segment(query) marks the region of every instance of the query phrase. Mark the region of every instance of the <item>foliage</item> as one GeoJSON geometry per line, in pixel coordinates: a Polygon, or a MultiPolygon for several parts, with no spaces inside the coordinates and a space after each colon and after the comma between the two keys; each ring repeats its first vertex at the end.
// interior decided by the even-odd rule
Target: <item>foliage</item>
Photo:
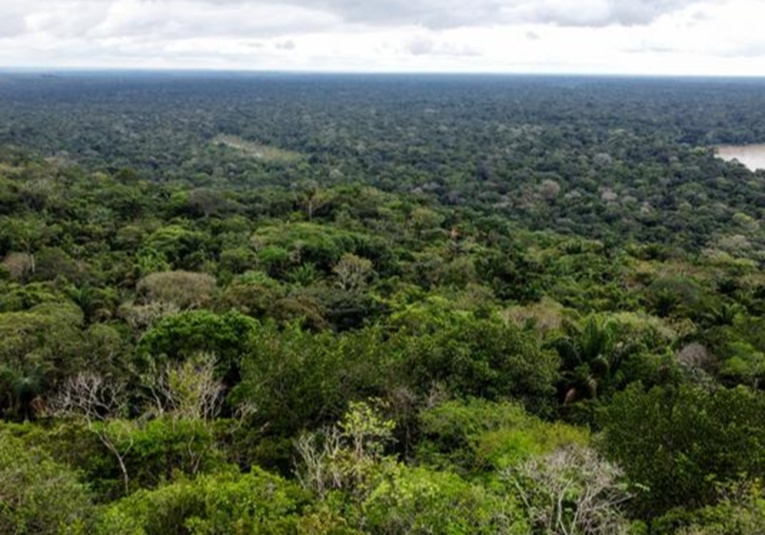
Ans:
{"type": "Polygon", "coordinates": [[[717,158],[714,144],[765,142],[765,94],[761,80],[640,80],[574,77],[294,76],[167,74],[5,73],[0,89],[0,418],[13,437],[0,439],[5,462],[18,456],[30,489],[55,506],[48,511],[17,487],[0,489],[28,499],[20,509],[0,508],[9,522],[45,521],[38,531],[66,529],[93,532],[91,500],[100,507],[103,532],[489,533],[620,532],[627,510],[637,532],[760,532],[765,356],[765,225],[765,173],[717,158]],[[61,498],[45,485],[47,477],[61,482],[61,498]]]}
{"type": "Polygon", "coordinates": [[[562,535],[606,533],[611,534],[627,534],[629,526],[621,508],[632,497],[624,484],[620,482],[623,473],[617,467],[599,458],[595,452],[587,448],[575,447],[558,450],[541,458],[529,460],[514,469],[506,471],[504,476],[517,491],[520,500],[526,507],[533,529],[541,533],[562,535]]]}
{"type": "Polygon", "coordinates": [[[534,456],[547,454],[563,447],[587,443],[588,437],[584,431],[561,423],[548,423],[528,414],[516,404],[505,402],[489,402],[479,399],[472,399],[466,402],[449,401],[422,411],[420,415],[422,438],[419,445],[417,459],[429,465],[473,471],[482,471],[502,469],[513,466],[534,456]]]}
{"type": "Polygon", "coordinates": [[[365,498],[390,468],[391,460],[383,456],[385,444],[391,440],[394,422],[382,419],[377,410],[365,402],[352,403],[341,421],[335,426],[329,428],[320,434],[302,435],[296,443],[301,461],[298,477],[303,487],[323,497],[332,490],[344,491],[357,501],[365,498]]]}
{"type": "Polygon", "coordinates": [[[180,271],[162,272],[152,273],[140,280],[137,286],[137,294],[149,302],[157,301],[172,304],[181,309],[196,308],[203,306],[211,300],[215,285],[215,278],[206,274],[180,271]]]}
{"type": "Polygon", "coordinates": [[[505,496],[495,494],[480,485],[472,484],[449,472],[436,472],[421,468],[400,467],[397,471],[378,485],[362,505],[366,529],[371,533],[390,534],[440,534],[463,533],[490,534],[516,534],[529,533],[520,504],[505,496]]]}
{"type": "Polygon", "coordinates": [[[147,535],[237,533],[261,533],[266,534],[295,533],[296,513],[304,499],[298,487],[279,478],[256,469],[246,474],[239,474],[223,471],[211,476],[202,476],[192,480],[184,479],[153,490],[142,490],[109,506],[99,521],[96,533],[113,534],[147,535]]]}
{"type": "Polygon", "coordinates": [[[494,318],[480,318],[470,314],[441,308],[441,304],[435,303],[429,306],[411,306],[392,317],[394,324],[402,325],[397,342],[401,342],[400,374],[411,379],[414,391],[426,395],[435,385],[443,384],[449,391],[461,396],[475,396],[490,399],[519,398],[535,410],[543,411],[551,393],[557,374],[558,361],[556,356],[542,347],[541,339],[536,333],[504,323],[494,318]]]}
{"type": "Polygon", "coordinates": [[[23,441],[0,429],[0,532],[19,534],[65,534],[84,533],[94,511],[86,485],[79,482],[77,476],[71,469],[55,461],[41,448],[27,448],[23,441]]]}
{"type": "Polygon", "coordinates": [[[258,328],[256,321],[233,310],[222,314],[216,314],[206,310],[187,312],[169,316],[162,319],[142,336],[137,350],[147,358],[157,360],[161,363],[164,359],[175,360],[187,359],[200,352],[214,354],[217,358],[221,375],[229,378],[238,374],[241,356],[247,352],[251,335],[258,328]]]}
{"type": "Polygon", "coordinates": [[[742,476],[760,477],[763,473],[762,445],[765,441],[763,421],[765,399],[762,394],[740,387],[729,390],[717,388],[710,392],[698,387],[656,387],[645,393],[638,384],[615,396],[613,403],[602,414],[603,446],[606,453],[622,466],[629,479],[646,487],[650,490],[634,504],[642,511],[663,512],[677,506],[700,507],[714,503],[716,496],[714,483],[730,483],[742,476]]]}
{"type": "Polygon", "coordinates": [[[754,535],[762,532],[765,527],[765,503],[759,481],[752,482],[746,481],[741,484],[729,485],[720,489],[721,498],[719,503],[704,508],[689,515],[694,520],[688,525],[677,531],[683,535],[754,535]]]}

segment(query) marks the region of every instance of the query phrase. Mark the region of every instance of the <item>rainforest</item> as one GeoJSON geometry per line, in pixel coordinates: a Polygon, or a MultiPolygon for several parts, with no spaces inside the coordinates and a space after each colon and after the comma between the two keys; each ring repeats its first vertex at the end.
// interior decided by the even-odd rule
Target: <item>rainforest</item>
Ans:
{"type": "Polygon", "coordinates": [[[0,534],[609,534],[752,535],[765,533],[765,172],[718,157],[717,146],[765,144],[765,79],[534,76],[372,75],[105,71],[29,73],[0,72],[0,534]]]}

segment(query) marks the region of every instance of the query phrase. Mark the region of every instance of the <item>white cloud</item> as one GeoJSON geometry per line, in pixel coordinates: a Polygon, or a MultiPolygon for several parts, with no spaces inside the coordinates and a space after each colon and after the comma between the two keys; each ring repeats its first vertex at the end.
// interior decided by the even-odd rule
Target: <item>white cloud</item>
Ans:
{"type": "Polygon", "coordinates": [[[732,74],[765,75],[765,34],[759,26],[765,18],[764,0],[503,0],[225,0],[0,0],[0,66],[189,68],[384,71],[523,72],[566,72],[672,74],[732,74]]]}
{"type": "MultiPolygon", "coordinates": [[[[264,0],[282,5],[312,7],[336,14],[348,23],[360,23],[378,26],[416,25],[433,29],[440,29],[501,24],[530,23],[582,26],[627,25],[647,24],[661,15],[677,11],[695,3],[693,0],[461,0],[264,0]]],[[[215,5],[245,4],[247,0],[200,0],[215,5]]]]}

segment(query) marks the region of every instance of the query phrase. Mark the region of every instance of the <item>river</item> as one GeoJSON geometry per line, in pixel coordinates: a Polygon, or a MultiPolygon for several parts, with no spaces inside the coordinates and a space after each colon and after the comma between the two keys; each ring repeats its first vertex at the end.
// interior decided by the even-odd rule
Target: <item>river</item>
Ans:
{"type": "Polygon", "coordinates": [[[765,144],[758,144],[754,145],[729,145],[716,147],[717,156],[729,161],[735,159],[750,169],[750,170],[765,169],[765,144]]]}

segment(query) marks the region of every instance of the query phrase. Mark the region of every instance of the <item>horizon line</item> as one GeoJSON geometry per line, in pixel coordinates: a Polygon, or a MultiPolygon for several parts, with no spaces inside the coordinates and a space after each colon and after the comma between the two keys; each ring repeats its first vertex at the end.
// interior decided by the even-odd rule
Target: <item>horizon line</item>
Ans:
{"type": "Polygon", "coordinates": [[[448,71],[378,70],[355,70],[331,69],[321,70],[299,69],[220,68],[212,67],[127,67],[93,66],[0,66],[0,74],[44,74],[73,73],[145,73],[160,74],[164,73],[203,74],[221,74],[314,75],[356,75],[379,76],[470,76],[545,77],[622,78],[671,78],[702,79],[765,79],[765,74],[731,74],[711,73],[707,74],[687,73],[631,73],[609,72],[569,72],[565,71],[553,72],[513,71],[448,71]]]}

